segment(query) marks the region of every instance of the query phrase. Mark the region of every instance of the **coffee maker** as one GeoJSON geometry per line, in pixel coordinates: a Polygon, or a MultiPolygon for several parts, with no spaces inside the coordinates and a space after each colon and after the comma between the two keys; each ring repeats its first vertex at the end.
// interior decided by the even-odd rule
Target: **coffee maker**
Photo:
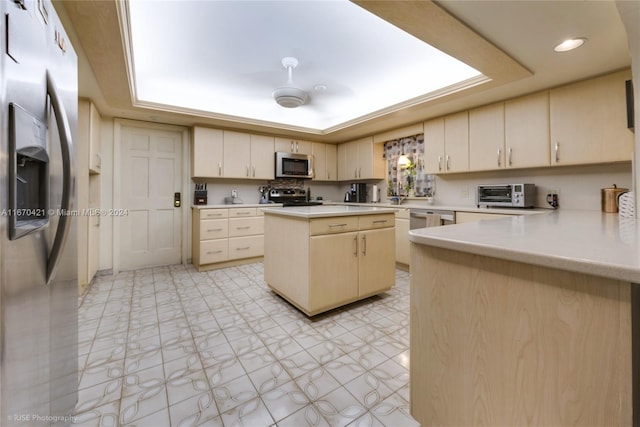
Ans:
{"type": "Polygon", "coordinates": [[[352,183],[350,189],[351,196],[350,199],[351,202],[362,203],[367,203],[367,187],[366,183],[352,183]]]}

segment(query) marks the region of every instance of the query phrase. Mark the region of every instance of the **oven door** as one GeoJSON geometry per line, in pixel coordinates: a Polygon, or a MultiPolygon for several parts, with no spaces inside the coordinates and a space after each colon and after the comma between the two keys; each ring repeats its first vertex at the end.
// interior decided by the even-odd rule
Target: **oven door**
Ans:
{"type": "Polygon", "coordinates": [[[313,178],[313,156],[311,155],[281,152],[275,152],[275,160],[276,178],[293,178],[308,179],[313,178]]]}

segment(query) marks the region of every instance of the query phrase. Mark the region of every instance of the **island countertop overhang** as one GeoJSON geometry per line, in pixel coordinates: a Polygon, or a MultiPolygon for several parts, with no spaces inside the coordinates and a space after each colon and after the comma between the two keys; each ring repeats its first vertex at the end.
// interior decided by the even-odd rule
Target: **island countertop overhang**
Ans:
{"type": "Polygon", "coordinates": [[[640,252],[638,243],[640,234],[640,227],[636,219],[622,218],[615,214],[592,211],[555,211],[535,215],[519,216],[440,227],[410,230],[408,239],[414,243],[488,256],[513,261],[627,281],[640,284],[640,252]]]}
{"type": "Polygon", "coordinates": [[[358,206],[330,205],[320,205],[318,206],[307,206],[279,208],[275,207],[263,208],[262,210],[265,214],[269,214],[293,217],[307,219],[343,216],[354,216],[396,213],[397,209],[391,208],[385,208],[358,206]]]}

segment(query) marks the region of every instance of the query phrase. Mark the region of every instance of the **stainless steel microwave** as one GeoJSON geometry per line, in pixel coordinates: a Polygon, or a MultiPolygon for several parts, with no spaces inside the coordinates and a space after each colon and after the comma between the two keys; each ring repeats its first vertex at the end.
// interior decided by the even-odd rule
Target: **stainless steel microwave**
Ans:
{"type": "Polygon", "coordinates": [[[291,178],[308,179],[313,178],[314,174],[313,163],[313,155],[282,152],[275,152],[275,178],[291,178]]]}
{"type": "Polygon", "coordinates": [[[476,203],[478,207],[484,206],[487,207],[514,207],[527,208],[534,207],[535,203],[535,184],[494,184],[492,185],[478,185],[476,195],[476,203]]]}

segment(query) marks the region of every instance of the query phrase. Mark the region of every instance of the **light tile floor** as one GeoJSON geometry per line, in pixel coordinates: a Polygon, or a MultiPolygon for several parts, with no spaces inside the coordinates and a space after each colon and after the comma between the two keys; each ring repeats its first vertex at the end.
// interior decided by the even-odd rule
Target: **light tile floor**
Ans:
{"type": "Polygon", "coordinates": [[[257,263],[200,273],[191,266],[176,265],[121,273],[114,277],[98,277],[79,307],[79,401],[76,408],[77,426],[244,426],[248,427],[351,426],[418,426],[409,414],[408,366],[409,360],[409,274],[398,270],[396,274],[396,285],[391,291],[310,319],[269,290],[263,279],[263,264],[257,263]]]}

